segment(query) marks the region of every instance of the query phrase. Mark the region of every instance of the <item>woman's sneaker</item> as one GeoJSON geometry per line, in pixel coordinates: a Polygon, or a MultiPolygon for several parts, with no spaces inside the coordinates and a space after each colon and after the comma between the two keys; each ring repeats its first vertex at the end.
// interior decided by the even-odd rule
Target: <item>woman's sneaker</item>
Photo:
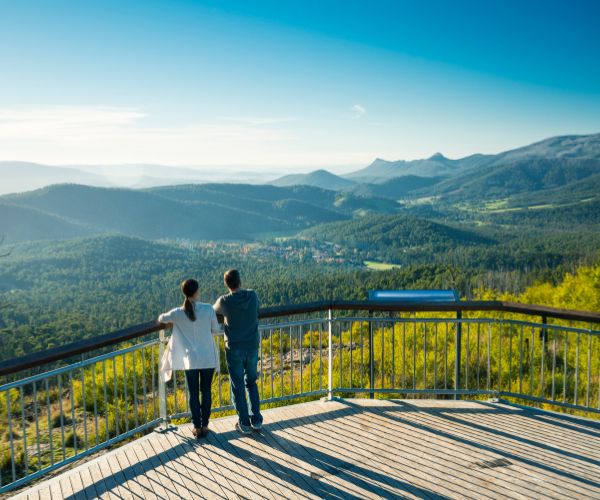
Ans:
{"type": "Polygon", "coordinates": [[[251,423],[251,427],[253,430],[258,432],[262,430],[262,423],[255,423],[257,424],[251,423]]]}
{"type": "Polygon", "coordinates": [[[243,425],[238,422],[237,422],[235,426],[235,429],[242,434],[246,435],[251,434],[252,430],[252,428],[251,426],[243,425]]]}

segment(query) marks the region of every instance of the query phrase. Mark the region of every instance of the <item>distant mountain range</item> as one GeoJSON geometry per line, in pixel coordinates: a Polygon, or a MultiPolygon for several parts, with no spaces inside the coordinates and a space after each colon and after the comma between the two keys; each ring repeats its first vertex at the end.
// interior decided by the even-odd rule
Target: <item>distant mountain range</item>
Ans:
{"type": "Polygon", "coordinates": [[[0,161],[0,175],[2,179],[0,186],[0,195],[28,191],[56,184],[72,183],[98,187],[123,187],[139,189],[168,185],[177,185],[194,183],[218,182],[234,178],[238,182],[247,182],[251,183],[264,182],[270,174],[265,172],[246,170],[235,170],[222,168],[216,169],[196,169],[147,164],[105,165],[50,166],[36,163],[15,161],[0,161]]]}
{"type": "MultiPolygon", "coordinates": [[[[597,225],[600,199],[600,134],[584,136],[567,136],[552,138],[524,147],[494,155],[474,155],[454,161],[438,154],[424,160],[389,162],[378,159],[368,167],[340,177],[325,170],[282,177],[268,184],[192,183],[137,189],[108,187],[105,177],[81,170],[14,162],[0,162],[0,172],[3,176],[2,190],[17,190],[19,179],[27,178],[41,185],[58,181],[62,183],[27,192],[0,196],[0,232],[10,242],[68,238],[108,233],[117,233],[149,239],[226,240],[251,240],[271,235],[293,234],[318,225],[336,223],[335,232],[360,231],[368,239],[376,236],[349,221],[365,215],[409,213],[436,221],[473,219],[473,213],[484,207],[478,222],[502,224],[506,221],[522,220],[536,226],[543,226],[555,219],[563,227],[568,227],[570,216],[580,226],[597,225]],[[487,205],[495,205],[497,214],[483,219],[487,205]],[[541,211],[529,214],[521,211],[531,206],[541,211]],[[501,210],[521,210],[520,213],[500,215],[501,210]]],[[[167,167],[141,165],[138,173],[162,175],[167,167]]],[[[389,227],[400,220],[391,217],[379,228],[393,235],[389,227]]],[[[185,169],[171,171],[175,175],[186,175],[185,169]]],[[[105,167],[97,172],[106,173],[112,167],[105,167]]],[[[322,226],[318,234],[328,235],[322,226]]],[[[426,230],[437,232],[438,226],[426,230]]]]}
{"type": "Polygon", "coordinates": [[[494,155],[477,154],[453,160],[438,153],[427,159],[407,161],[387,161],[379,158],[365,168],[340,176],[321,170],[306,174],[288,175],[270,182],[276,185],[307,185],[350,192],[356,195],[365,194],[399,199],[408,196],[436,196],[465,199],[496,198],[562,187],[600,173],[600,134],[555,137],[526,146],[494,155]]]}
{"type": "Polygon", "coordinates": [[[440,153],[438,153],[427,159],[407,161],[402,160],[394,161],[388,161],[378,158],[370,165],[363,169],[345,175],[344,177],[360,182],[380,182],[385,179],[389,179],[404,176],[436,177],[453,175],[461,170],[461,160],[452,160],[445,157],[440,153]]]}

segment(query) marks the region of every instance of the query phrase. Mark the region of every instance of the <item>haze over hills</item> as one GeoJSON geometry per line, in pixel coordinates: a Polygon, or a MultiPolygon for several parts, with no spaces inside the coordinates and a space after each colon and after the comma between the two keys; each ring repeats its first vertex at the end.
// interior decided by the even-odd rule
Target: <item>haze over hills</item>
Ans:
{"type": "Polygon", "coordinates": [[[70,183],[101,187],[112,187],[145,188],[169,185],[226,181],[233,178],[238,182],[248,182],[253,183],[264,182],[272,173],[226,168],[199,169],[143,164],[53,166],[36,163],[17,161],[0,161],[0,175],[2,179],[0,186],[0,195],[28,191],[56,184],[70,183]]]}
{"type": "Polygon", "coordinates": [[[68,183],[75,183],[98,186],[111,186],[112,184],[108,179],[100,175],[72,168],[48,166],[35,163],[16,161],[0,161],[0,177],[3,181],[0,185],[0,194],[16,193],[44,187],[53,184],[68,183]]]}
{"type": "Polygon", "coordinates": [[[119,188],[103,188],[65,184],[47,187],[39,190],[0,197],[0,221],[8,242],[64,238],[89,234],[120,233],[150,239],[225,240],[252,240],[261,235],[294,231],[316,224],[351,218],[355,211],[367,212],[376,208],[382,211],[393,211],[399,206],[391,200],[343,195],[318,188],[302,187],[281,188],[272,186],[223,184],[172,186],[147,190],[135,190],[119,188]]]}

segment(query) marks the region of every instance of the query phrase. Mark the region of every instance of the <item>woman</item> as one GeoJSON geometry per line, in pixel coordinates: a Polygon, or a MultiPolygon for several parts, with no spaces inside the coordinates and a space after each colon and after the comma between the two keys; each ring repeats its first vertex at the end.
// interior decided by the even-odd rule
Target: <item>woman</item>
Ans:
{"type": "Polygon", "coordinates": [[[159,316],[158,321],[173,327],[173,331],[166,350],[161,361],[161,371],[166,382],[171,379],[172,370],[185,370],[185,374],[189,393],[189,405],[194,426],[193,434],[197,437],[203,437],[207,435],[212,400],[211,395],[211,389],[214,372],[219,366],[219,354],[213,335],[222,335],[219,326],[216,315],[211,305],[198,302],[199,294],[199,283],[192,278],[182,282],[181,289],[185,297],[183,305],[159,316]],[[198,395],[202,393],[201,403],[198,395]]]}

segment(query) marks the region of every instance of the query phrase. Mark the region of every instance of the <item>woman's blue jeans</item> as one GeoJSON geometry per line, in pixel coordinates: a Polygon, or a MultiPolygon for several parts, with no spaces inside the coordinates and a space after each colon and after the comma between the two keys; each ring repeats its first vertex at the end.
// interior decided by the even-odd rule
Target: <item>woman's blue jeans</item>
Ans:
{"type": "Polygon", "coordinates": [[[211,411],[212,399],[211,389],[215,368],[207,369],[195,369],[185,370],[185,374],[189,393],[189,405],[192,416],[192,420],[194,427],[199,428],[208,425],[211,411]],[[200,391],[202,396],[200,404],[200,391]]]}
{"type": "Polygon", "coordinates": [[[226,357],[230,378],[231,396],[233,404],[238,414],[240,424],[245,426],[262,424],[263,419],[260,410],[260,399],[257,384],[257,373],[258,353],[258,349],[226,349],[226,357]],[[246,396],[246,390],[247,390],[250,407],[248,407],[246,396]]]}

